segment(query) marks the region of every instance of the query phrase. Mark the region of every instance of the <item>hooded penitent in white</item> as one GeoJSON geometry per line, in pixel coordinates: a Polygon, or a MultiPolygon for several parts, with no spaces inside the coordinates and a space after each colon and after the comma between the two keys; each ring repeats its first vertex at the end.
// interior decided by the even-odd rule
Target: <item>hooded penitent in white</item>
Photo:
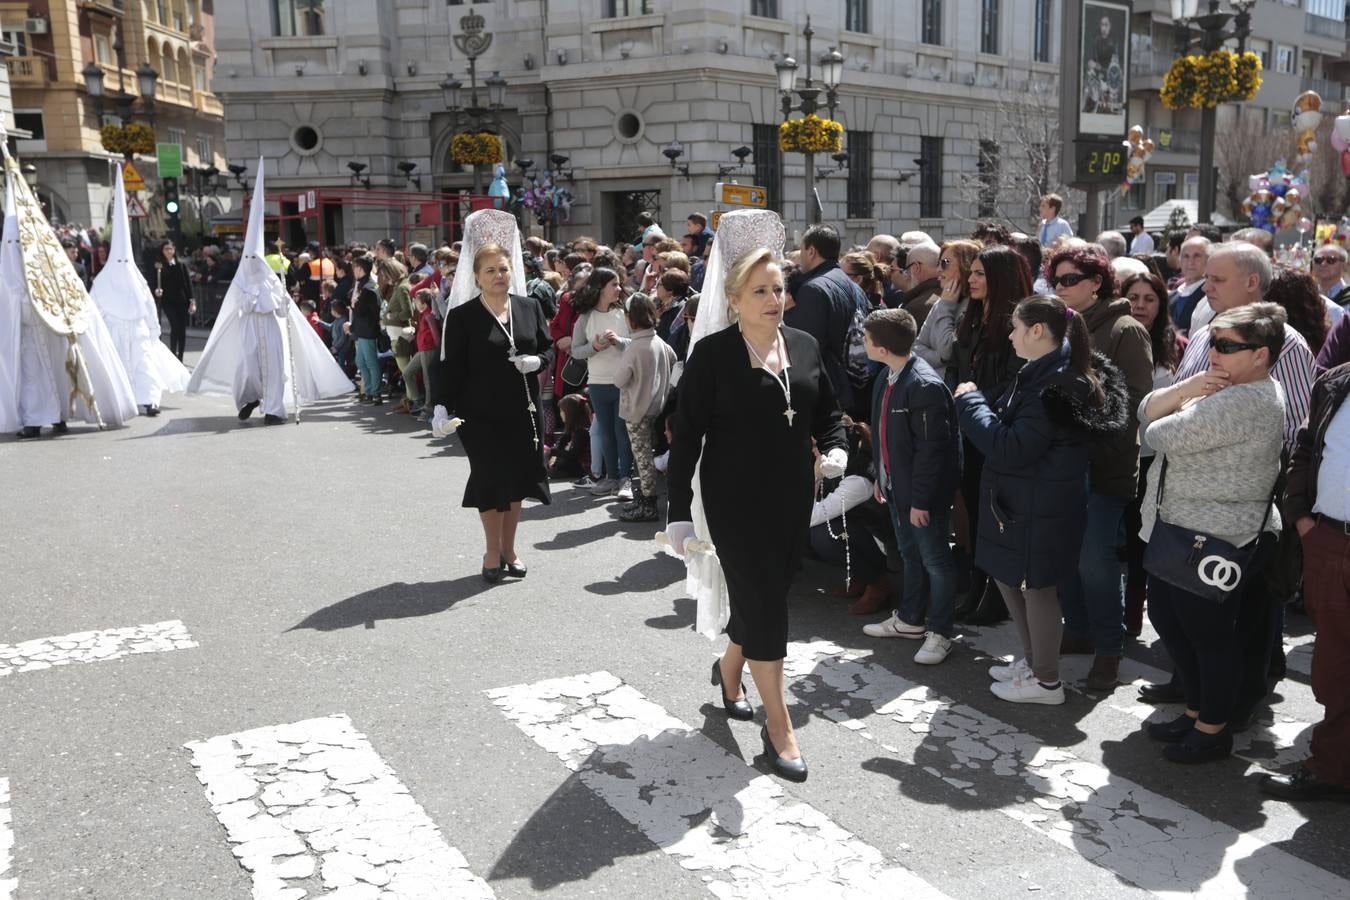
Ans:
{"type": "Polygon", "coordinates": [[[182,392],[187,387],[189,372],[160,339],[161,330],[158,310],[148,285],[135,265],[122,172],[119,166],[116,171],[111,248],[108,262],[95,279],[89,295],[104,317],[113,343],[131,382],[136,403],[141,406],[158,406],[163,392],[182,392]]]}
{"type": "Polygon", "coordinates": [[[265,414],[282,416],[297,403],[350,393],[354,387],[264,260],[264,208],[265,200],[263,162],[260,157],[243,254],[201,358],[188,385],[187,392],[233,395],[237,408],[259,401],[265,414]]]}
{"type": "Polygon", "coordinates": [[[75,270],[8,150],[3,148],[5,175],[5,223],[0,245],[0,426],[11,431],[18,427],[40,427],[77,418],[96,425],[120,425],[138,414],[131,386],[96,305],[92,303],[75,270]]]}

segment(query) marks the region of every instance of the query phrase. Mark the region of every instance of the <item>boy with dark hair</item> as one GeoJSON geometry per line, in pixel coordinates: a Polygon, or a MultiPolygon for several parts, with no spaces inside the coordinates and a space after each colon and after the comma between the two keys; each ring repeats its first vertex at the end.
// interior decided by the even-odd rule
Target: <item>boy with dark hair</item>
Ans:
{"type": "Polygon", "coordinates": [[[877,474],[876,500],[888,506],[904,565],[904,582],[900,605],[886,621],[863,627],[870,637],[898,637],[925,641],[915,657],[916,663],[933,665],[942,662],[950,651],[954,632],[955,568],[948,538],[951,506],[960,469],[961,445],[953,397],[943,380],[926,361],[911,352],[918,328],[912,315],[904,309],[884,309],[871,313],[864,322],[864,340],[868,358],[887,367],[874,385],[872,406],[873,440],[877,474]],[[928,603],[922,598],[925,572],[930,585],[928,603]]]}

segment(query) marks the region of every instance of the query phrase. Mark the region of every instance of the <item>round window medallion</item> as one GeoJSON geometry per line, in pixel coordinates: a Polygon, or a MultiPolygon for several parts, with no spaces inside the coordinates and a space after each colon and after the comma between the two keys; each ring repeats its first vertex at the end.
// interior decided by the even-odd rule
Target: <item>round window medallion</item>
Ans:
{"type": "Polygon", "coordinates": [[[323,142],[322,133],[315,127],[311,125],[299,125],[291,132],[290,141],[292,148],[301,155],[306,156],[314,155],[321,149],[323,142]]]}
{"type": "Polygon", "coordinates": [[[626,109],[619,113],[614,122],[614,131],[618,139],[626,143],[636,143],[641,137],[645,128],[645,123],[640,113],[634,110],[626,109]]]}

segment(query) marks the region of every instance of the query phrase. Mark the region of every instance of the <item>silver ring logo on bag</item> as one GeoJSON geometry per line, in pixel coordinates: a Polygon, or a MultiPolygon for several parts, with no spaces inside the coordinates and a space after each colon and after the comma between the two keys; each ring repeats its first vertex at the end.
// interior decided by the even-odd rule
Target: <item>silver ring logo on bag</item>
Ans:
{"type": "Polygon", "coordinates": [[[1237,588],[1242,579],[1242,569],[1240,565],[1216,555],[1211,555],[1203,558],[1197,568],[1197,574],[1202,582],[1225,592],[1229,592],[1237,588]]]}

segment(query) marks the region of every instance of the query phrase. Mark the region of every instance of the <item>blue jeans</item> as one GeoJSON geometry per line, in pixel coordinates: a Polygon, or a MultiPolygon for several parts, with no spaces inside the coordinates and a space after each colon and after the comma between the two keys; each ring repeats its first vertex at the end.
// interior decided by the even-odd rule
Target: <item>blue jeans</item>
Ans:
{"type": "Polygon", "coordinates": [[[604,476],[610,478],[626,479],[632,476],[632,452],[626,427],[619,417],[619,388],[609,384],[591,384],[588,391],[596,419],[601,454],[605,461],[604,476]]]}
{"type": "Polygon", "coordinates": [[[929,526],[915,527],[909,521],[910,508],[898,508],[889,493],[887,498],[899,550],[904,562],[903,587],[899,613],[904,621],[911,624],[923,624],[926,605],[928,630],[949,638],[953,636],[956,587],[955,568],[952,551],[948,539],[950,531],[950,507],[931,510],[929,526]],[[926,572],[929,586],[928,603],[924,603],[924,578],[926,572]]]}
{"type": "Polygon", "coordinates": [[[361,378],[363,394],[370,398],[379,396],[381,381],[381,370],[378,356],[377,341],[373,338],[356,338],[356,363],[361,378]]]}
{"type": "Polygon", "coordinates": [[[1124,634],[1124,595],[1121,560],[1118,551],[1124,513],[1130,502],[1128,498],[1108,496],[1093,492],[1088,497],[1086,523],[1077,572],[1063,579],[1059,593],[1066,631],[1071,635],[1090,638],[1096,655],[1119,655],[1123,652],[1124,634]]]}

